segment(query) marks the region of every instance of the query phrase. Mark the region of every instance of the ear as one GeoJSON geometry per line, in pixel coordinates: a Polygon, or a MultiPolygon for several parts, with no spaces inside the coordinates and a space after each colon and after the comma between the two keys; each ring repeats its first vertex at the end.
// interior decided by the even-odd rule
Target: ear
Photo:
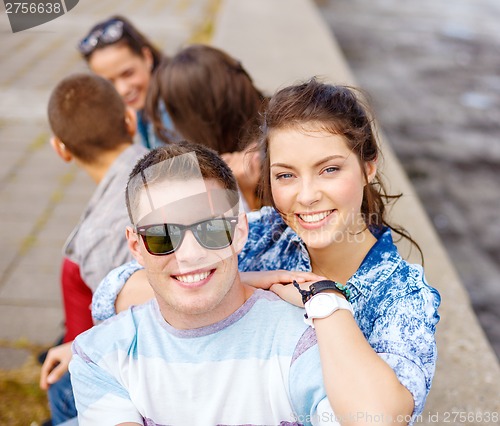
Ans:
{"type": "Polygon", "coordinates": [[[367,181],[366,184],[371,183],[375,177],[377,171],[377,167],[376,160],[371,161],[365,162],[365,169],[367,181]]]}
{"type": "Polygon", "coordinates": [[[141,266],[145,267],[145,264],[143,256],[140,245],[141,245],[140,236],[135,232],[131,226],[127,226],[125,231],[126,233],[127,244],[129,249],[133,256],[138,262],[141,266]]]}
{"type": "Polygon", "coordinates": [[[137,126],[137,118],[135,110],[134,110],[130,107],[126,107],[125,114],[125,121],[126,125],[127,133],[133,138],[136,132],[137,126]]]}
{"type": "Polygon", "coordinates": [[[64,144],[60,139],[55,136],[54,136],[50,139],[50,143],[52,147],[56,153],[63,161],[68,162],[72,161],[73,157],[64,144]]]}
{"type": "Polygon", "coordinates": [[[153,69],[154,62],[153,57],[151,50],[147,47],[143,47],[142,50],[142,54],[146,63],[146,64],[150,71],[150,73],[153,69]]]}
{"type": "Polygon", "coordinates": [[[232,246],[234,251],[238,254],[242,251],[246,243],[248,238],[249,228],[246,213],[243,212],[238,215],[238,223],[236,227],[235,232],[234,238],[232,246]]]}

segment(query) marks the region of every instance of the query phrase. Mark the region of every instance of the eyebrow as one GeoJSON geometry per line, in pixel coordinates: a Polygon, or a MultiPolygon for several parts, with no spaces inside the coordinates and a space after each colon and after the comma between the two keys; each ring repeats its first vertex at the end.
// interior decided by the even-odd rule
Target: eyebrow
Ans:
{"type": "MultiPolygon", "coordinates": [[[[338,159],[346,159],[346,157],[341,155],[332,155],[327,157],[326,157],[317,162],[312,166],[316,167],[319,166],[331,160],[338,159]]],[[[294,167],[285,163],[273,163],[269,166],[272,168],[273,167],[282,167],[292,169],[294,169],[294,167]]]]}

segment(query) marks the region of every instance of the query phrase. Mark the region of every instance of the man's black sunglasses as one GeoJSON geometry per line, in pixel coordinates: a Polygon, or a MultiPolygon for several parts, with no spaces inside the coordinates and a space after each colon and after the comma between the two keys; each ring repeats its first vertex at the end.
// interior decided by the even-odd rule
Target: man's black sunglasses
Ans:
{"type": "Polygon", "coordinates": [[[229,217],[225,218],[217,218],[207,219],[190,225],[172,224],[155,224],[136,227],[137,234],[141,235],[148,252],[153,255],[167,255],[176,251],[180,246],[184,238],[186,230],[190,230],[200,245],[208,249],[213,250],[221,249],[230,246],[232,243],[236,226],[238,222],[238,217],[229,217]]]}

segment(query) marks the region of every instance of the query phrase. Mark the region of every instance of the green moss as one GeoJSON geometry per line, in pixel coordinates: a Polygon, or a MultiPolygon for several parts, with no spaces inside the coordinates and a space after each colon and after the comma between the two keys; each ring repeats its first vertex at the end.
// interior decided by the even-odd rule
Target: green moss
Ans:
{"type": "Polygon", "coordinates": [[[0,424],[14,426],[29,425],[35,422],[41,422],[50,417],[47,400],[45,392],[40,389],[36,381],[29,383],[21,383],[12,378],[4,379],[0,378],[0,393],[2,396],[0,404],[0,424]]]}
{"type": "Polygon", "coordinates": [[[0,370],[0,425],[18,426],[33,425],[41,424],[42,422],[50,417],[46,393],[39,388],[40,366],[36,359],[37,354],[44,348],[42,346],[33,344],[26,339],[21,338],[14,341],[0,340],[0,346],[5,347],[20,348],[28,350],[31,354],[23,366],[14,370],[0,370]]]}
{"type": "Polygon", "coordinates": [[[19,253],[19,255],[23,255],[27,253],[36,243],[37,239],[36,235],[28,235],[21,243],[19,253]]]}

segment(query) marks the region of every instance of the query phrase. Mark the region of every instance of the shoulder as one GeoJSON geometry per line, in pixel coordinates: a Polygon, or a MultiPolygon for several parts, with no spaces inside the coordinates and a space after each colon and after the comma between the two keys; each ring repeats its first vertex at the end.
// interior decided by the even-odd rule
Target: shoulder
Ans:
{"type": "Polygon", "coordinates": [[[274,208],[268,206],[264,206],[259,210],[251,212],[247,214],[250,231],[256,233],[266,234],[274,228],[282,229],[286,228],[286,225],[279,214],[274,208]]]}
{"type": "Polygon", "coordinates": [[[303,321],[304,309],[296,306],[284,301],[274,293],[267,290],[257,289],[252,296],[253,304],[251,308],[252,324],[259,323],[255,327],[261,330],[272,330],[273,335],[276,342],[288,340],[288,338],[296,342],[308,327],[303,321]]]}
{"type": "Polygon", "coordinates": [[[129,355],[134,349],[135,343],[142,327],[151,328],[153,315],[152,312],[152,301],[145,304],[133,307],[109,319],[81,334],[75,340],[73,346],[73,352],[80,355],[85,359],[89,359],[96,364],[103,358],[110,356],[114,353],[122,352],[129,355]]]}
{"type": "Polygon", "coordinates": [[[276,210],[270,207],[264,207],[260,210],[255,212],[248,213],[249,227],[249,234],[247,243],[239,256],[240,271],[253,271],[283,269],[296,270],[310,270],[308,255],[299,238],[286,224],[276,210]]]}
{"type": "Polygon", "coordinates": [[[439,320],[438,310],[441,300],[439,292],[427,283],[422,266],[417,264],[412,264],[401,258],[391,238],[386,241],[386,248],[378,242],[379,247],[373,252],[369,254],[370,260],[363,265],[370,267],[363,273],[357,273],[353,284],[354,288],[352,302],[356,320],[367,339],[377,327],[381,334],[386,334],[391,329],[413,324],[426,327],[433,335],[435,326],[439,320]]]}
{"type": "Polygon", "coordinates": [[[271,249],[276,249],[273,239],[273,228],[279,225],[279,220],[281,219],[274,209],[270,207],[264,207],[259,210],[247,214],[249,229],[248,239],[242,251],[239,255],[239,267],[240,271],[258,270],[255,264],[256,259],[261,259],[263,253],[267,252],[271,249]]]}
{"type": "Polygon", "coordinates": [[[419,305],[422,303],[432,303],[437,310],[441,300],[439,292],[427,282],[423,267],[418,264],[413,264],[401,259],[394,271],[387,279],[383,290],[388,296],[389,301],[396,302],[397,300],[404,299],[412,300],[419,305]]]}
{"type": "Polygon", "coordinates": [[[401,259],[391,273],[391,274],[384,278],[386,279],[379,281],[375,287],[375,293],[384,293],[388,296],[392,296],[396,298],[400,297],[405,294],[409,294],[417,292],[433,294],[438,294],[437,290],[427,283],[422,265],[409,263],[405,260],[401,259]]]}
{"type": "Polygon", "coordinates": [[[371,323],[376,319],[386,315],[389,310],[399,312],[405,316],[411,315],[424,308],[432,317],[436,312],[441,299],[438,291],[427,283],[422,265],[409,263],[401,257],[394,243],[389,229],[385,229],[377,237],[377,242],[372,248],[356,273],[350,281],[354,295],[352,300],[358,322],[362,324],[371,323]]]}
{"type": "Polygon", "coordinates": [[[149,152],[149,151],[145,146],[133,143],[127,149],[123,151],[117,159],[117,164],[118,168],[121,173],[127,173],[127,181],[128,179],[128,175],[139,159],[149,152]]]}
{"type": "Polygon", "coordinates": [[[255,297],[255,303],[253,309],[260,309],[269,316],[276,317],[281,321],[283,317],[285,322],[291,319],[298,319],[302,320],[304,309],[296,306],[285,301],[273,292],[268,290],[256,289],[252,297],[255,297]]]}
{"type": "Polygon", "coordinates": [[[364,294],[368,297],[371,293],[385,295],[385,299],[392,297],[399,297],[404,294],[418,292],[418,291],[436,293],[438,292],[428,284],[425,278],[424,271],[421,265],[409,263],[401,257],[396,246],[393,241],[391,230],[388,228],[384,228],[376,235],[377,241],[365,258],[362,264],[352,279],[355,286],[359,287],[364,294]]]}
{"type": "Polygon", "coordinates": [[[252,314],[247,322],[247,326],[251,327],[248,332],[256,335],[258,344],[252,345],[252,351],[256,350],[261,353],[277,355],[285,360],[288,368],[305,372],[309,379],[314,383],[309,368],[313,371],[320,371],[319,356],[315,331],[304,322],[304,309],[285,302],[273,293],[265,290],[257,290],[259,298],[253,309],[252,314]]]}
{"type": "Polygon", "coordinates": [[[382,301],[379,306],[379,314],[391,321],[397,321],[401,322],[410,321],[417,318],[421,321],[429,326],[433,331],[439,319],[438,309],[441,302],[441,297],[438,291],[427,283],[422,267],[420,265],[410,264],[403,260],[400,265],[383,286],[375,293],[375,297],[382,301]]]}
{"type": "Polygon", "coordinates": [[[422,266],[416,264],[412,264],[402,260],[391,276],[377,290],[374,295],[377,299],[382,300],[379,307],[379,313],[383,316],[400,321],[406,321],[405,318],[418,318],[429,325],[433,329],[439,320],[438,309],[441,301],[441,297],[438,291],[427,283],[422,266]]]}

